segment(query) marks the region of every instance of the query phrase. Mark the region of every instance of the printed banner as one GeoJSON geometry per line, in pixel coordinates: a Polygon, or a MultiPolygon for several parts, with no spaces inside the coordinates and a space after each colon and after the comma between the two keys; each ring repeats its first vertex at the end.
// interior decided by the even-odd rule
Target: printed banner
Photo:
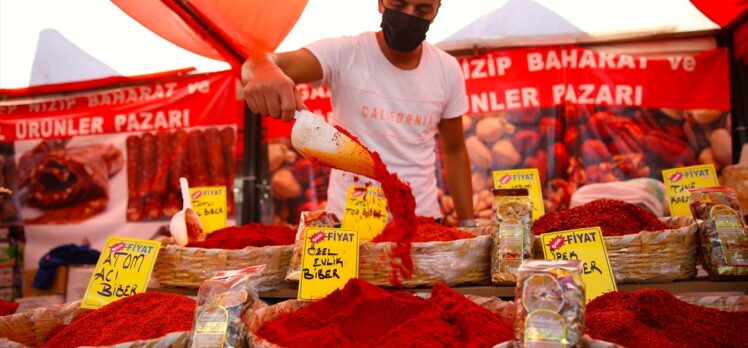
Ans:
{"type": "MultiPolygon", "coordinates": [[[[236,123],[242,112],[242,101],[236,99],[236,78],[228,71],[214,73],[167,77],[138,84],[56,95],[13,97],[0,101],[0,154],[3,158],[3,184],[14,192],[15,213],[7,219],[25,223],[27,236],[26,267],[35,268],[40,257],[50,249],[62,244],[90,241],[93,248],[101,248],[110,234],[149,240],[162,232],[170,217],[182,208],[178,177],[185,176],[193,186],[226,186],[226,192],[233,193],[235,166],[236,123]]],[[[233,194],[228,194],[228,216],[234,211],[233,194]]]]}
{"type": "MultiPolygon", "coordinates": [[[[494,187],[493,171],[537,168],[545,212],[550,212],[569,207],[578,188],[588,184],[598,183],[615,186],[621,181],[649,178],[664,211],[669,212],[664,186],[660,187],[662,169],[712,163],[717,171],[732,163],[732,152],[728,58],[726,49],[715,49],[694,55],[643,57],[600,52],[572,46],[549,47],[496,50],[482,55],[457,59],[464,72],[469,108],[467,117],[463,117],[463,128],[472,170],[473,197],[475,216],[481,223],[490,224],[492,197],[488,191],[494,187]]],[[[277,125],[268,120],[271,171],[274,196],[275,218],[277,222],[297,223],[300,211],[320,209],[325,207],[328,169],[309,162],[289,147],[290,122],[277,125]]],[[[437,173],[440,205],[447,224],[456,225],[457,217],[451,195],[447,188],[441,154],[437,149],[437,173]]],[[[299,86],[308,108],[322,115],[331,113],[327,89],[299,86]]],[[[610,197],[609,185],[587,189],[584,199],[610,197]]]]}

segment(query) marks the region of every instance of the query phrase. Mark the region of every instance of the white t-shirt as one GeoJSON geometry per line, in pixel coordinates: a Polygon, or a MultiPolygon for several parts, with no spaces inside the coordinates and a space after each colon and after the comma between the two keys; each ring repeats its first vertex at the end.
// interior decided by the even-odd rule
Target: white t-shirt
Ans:
{"type": "MultiPolygon", "coordinates": [[[[424,42],[420,65],[414,70],[402,70],[391,64],[380,49],[374,32],[366,32],[355,36],[320,40],[305,47],[315,55],[321,64],[323,72],[322,85],[329,86],[333,113],[328,122],[343,127],[359,138],[366,147],[379,153],[385,165],[411,186],[417,203],[416,214],[423,216],[441,217],[437,198],[435,164],[435,139],[441,119],[461,117],[468,110],[464,78],[456,58],[424,42]]],[[[333,169],[330,179],[327,210],[342,218],[349,185],[364,185],[371,181],[362,177],[354,179],[354,174],[333,169]]]]}

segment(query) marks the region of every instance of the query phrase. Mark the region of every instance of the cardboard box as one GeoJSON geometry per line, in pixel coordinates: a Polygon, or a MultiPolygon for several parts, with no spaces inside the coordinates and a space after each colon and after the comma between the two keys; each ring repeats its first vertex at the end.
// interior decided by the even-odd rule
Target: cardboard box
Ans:
{"type": "Polygon", "coordinates": [[[27,270],[24,272],[23,289],[23,297],[56,295],[65,295],[67,290],[68,266],[60,266],[57,270],[55,281],[49,289],[45,290],[40,290],[32,287],[33,280],[36,274],[37,270],[27,270]]]}
{"type": "Polygon", "coordinates": [[[90,280],[95,268],[95,265],[76,265],[70,267],[68,271],[67,285],[66,298],[65,302],[71,302],[79,300],[82,300],[90,280]]]}

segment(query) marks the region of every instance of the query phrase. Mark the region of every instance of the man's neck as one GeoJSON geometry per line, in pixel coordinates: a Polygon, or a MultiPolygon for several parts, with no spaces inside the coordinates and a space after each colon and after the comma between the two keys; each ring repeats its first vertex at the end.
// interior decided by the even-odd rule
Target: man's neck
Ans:
{"type": "Polygon", "coordinates": [[[392,49],[386,44],[382,30],[376,33],[378,45],[380,49],[391,64],[402,70],[411,70],[416,69],[419,65],[423,49],[423,44],[420,44],[415,50],[408,52],[400,52],[392,49]]]}

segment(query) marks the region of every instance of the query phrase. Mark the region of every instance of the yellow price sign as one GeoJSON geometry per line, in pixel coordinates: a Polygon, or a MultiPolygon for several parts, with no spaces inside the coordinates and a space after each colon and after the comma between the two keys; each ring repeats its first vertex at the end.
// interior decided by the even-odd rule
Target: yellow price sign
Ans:
{"type": "Polygon", "coordinates": [[[190,188],[189,191],[191,198],[192,208],[197,214],[203,226],[203,230],[206,235],[212,232],[226,227],[227,223],[227,195],[225,186],[211,186],[209,187],[198,187],[190,188]]]}
{"type": "Polygon", "coordinates": [[[708,164],[702,165],[669,169],[662,171],[663,180],[665,184],[670,210],[671,216],[693,216],[689,206],[690,198],[689,189],[698,188],[705,188],[719,185],[714,164],[708,164]]]}
{"type": "Polygon", "coordinates": [[[147,287],[159,250],[161,242],[156,241],[111,236],[107,240],[98,260],[81,303],[81,308],[94,309],[99,308],[124,297],[144,292],[147,287]]]}
{"type": "Polygon", "coordinates": [[[599,227],[587,228],[547,233],[541,235],[545,260],[579,260],[583,262],[582,277],[586,286],[586,298],[587,302],[605,293],[617,290],[615,279],[610,264],[602,233],[599,227]]]}
{"type": "Polygon", "coordinates": [[[341,226],[342,230],[353,230],[357,231],[361,241],[370,241],[379,234],[384,228],[387,222],[387,203],[382,189],[378,187],[373,187],[351,186],[348,190],[345,212],[341,226]]]}
{"type": "Polygon", "coordinates": [[[532,218],[536,220],[545,214],[541,186],[538,168],[529,168],[527,169],[503,170],[498,170],[493,172],[494,188],[499,189],[528,189],[533,207],[532,218]]]}
{"type": "Polygon", "coordinates": [[[335,290],[343,288],[349,280],[358,276],[359,239],[357,231],[331,228],[323,228],[309,227],[304,230],[304,243],[302,257],[302,272],[298,292],[298,299],[308,301],[323,298],[335,290]]]}

